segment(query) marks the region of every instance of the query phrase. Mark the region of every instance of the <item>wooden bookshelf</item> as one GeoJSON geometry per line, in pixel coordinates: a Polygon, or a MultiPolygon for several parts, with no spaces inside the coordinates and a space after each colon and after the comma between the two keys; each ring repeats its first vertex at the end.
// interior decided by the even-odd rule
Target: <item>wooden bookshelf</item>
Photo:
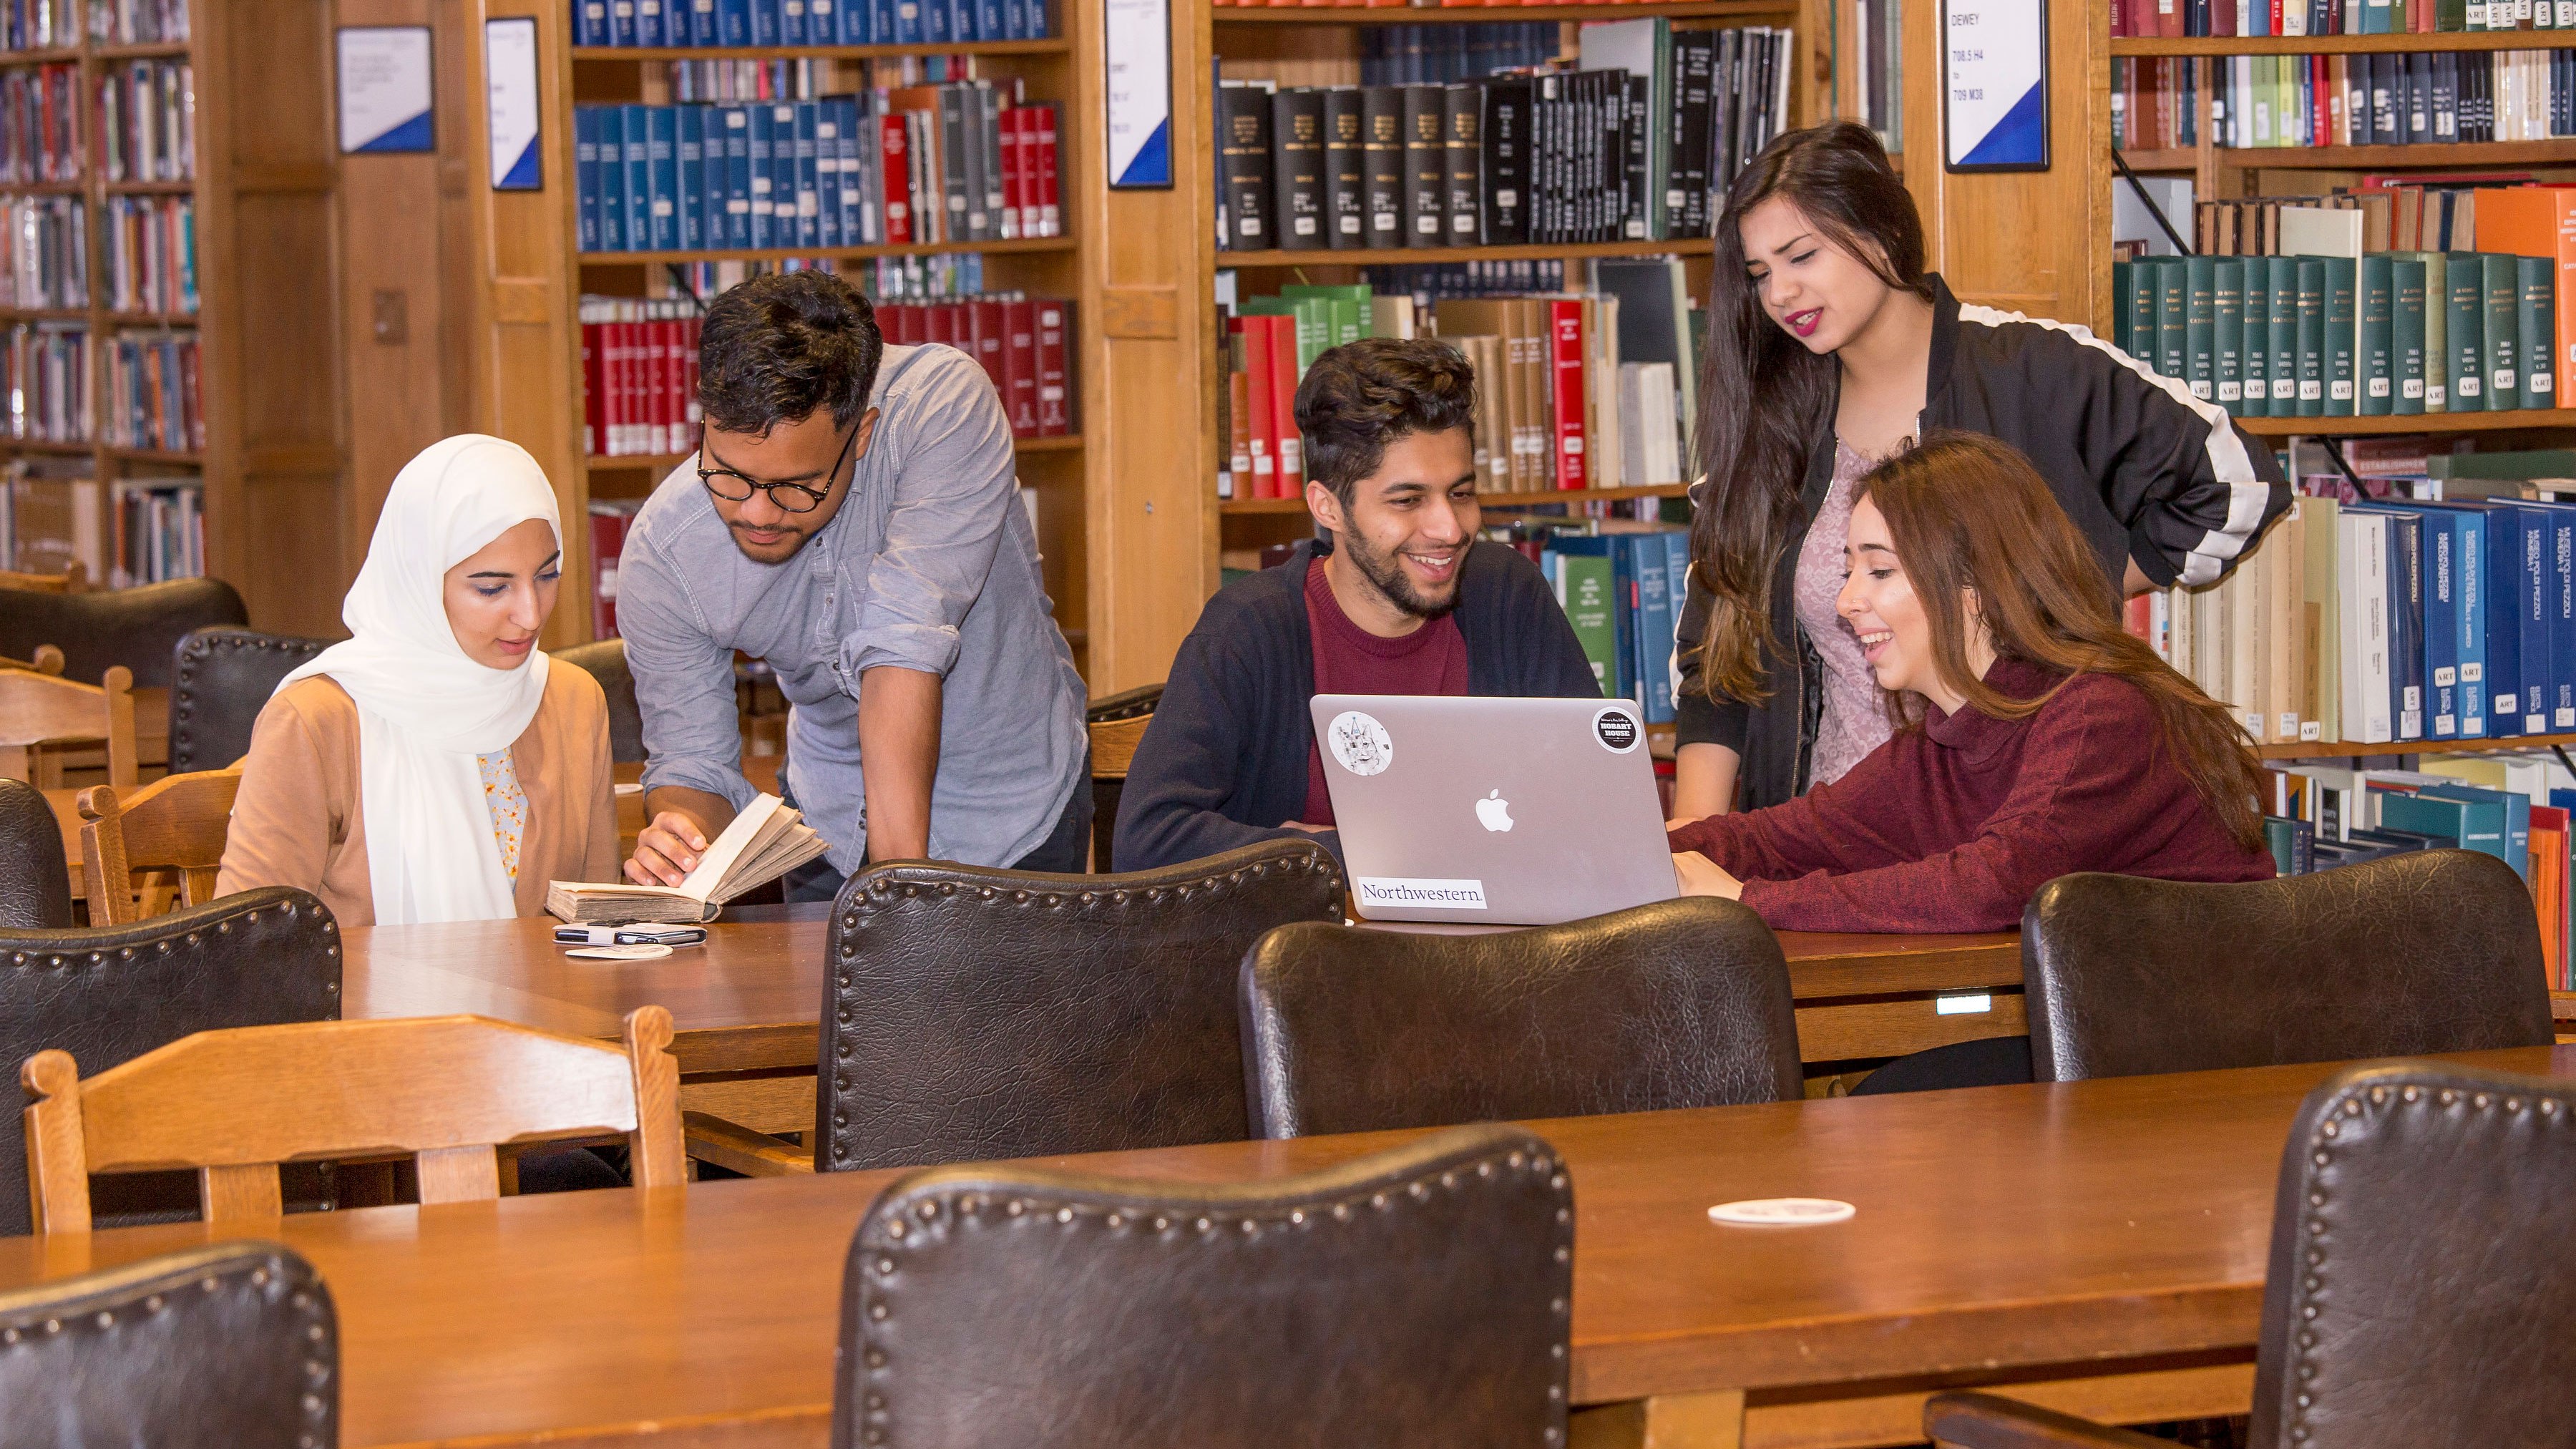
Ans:
{"type": "Polygon", "coordinates": [[[1577,24],[1592,20],[1658,17],[1680,20],[1775,15],[1798,7],[1769,0],[1686,0],[1682,3],[1644,3],[1605,5],[1498,4],[1365,6],[1339,5],[1252,5],[1211,7],[1216,23],[1228,25],[1347,26],[1434,23],[1556,22],[1577,24]]]}
{"type": "MultiPolygon", "coordinates": [[[[2373,146],[2212,148],[2214,164],[2223,169],[2313,169],[2424,172],[2469,168],[2485,169],[2576,165],[2576,138],[2558,138],[2544,141],[2373,146]]],[[[2203,163],[2199,147],[2122,151],[2122,158],[2138,171],[2194,170],[2203,163]]]]}
{"type": "Polygon", "coordinates": [[[960,55],[983,56],[1057,55],[1070,52],[1072,39],[1062,36],[1039,40],[989,41],[963,43],[838,46],[669,48],[665,47],[572,47],[574,61],[614,64],[735,59],[767,60],[785,58],[861,60],[960,55]]]}
{"type": "MultiPolygon", "coordinates": [[[[1667,484],[1609,488],[1571,489],[1509,493],[1479,493],[1477,501],[1481,509],[1517,509],[1552,505],[1686,496],[1689,484],[1667,484]]],[[[1221,500],[1219,510],[1226,515],[1307,514],[1307,505],[1302,495],[1293,497],[1221,500]]]]}
{"type": "Polygon", "coordinates": [[[2451,412],[2396,416],[2247,417],[2236,420],[2243,431],[2257,437],[2365,436],[2476,432],[2516,429],[2576,428],[2576,409],[2519,409],[2493,412],[2451,412]]]}
{"type": "Polygon", "coordinates": [[[2499,31],[2282,37],[2104,37],[2108,56],[2135,57],[2344,54],[2486,51],[2552,49],[2562,31],[2499,31]]]}
{"type": "Polygon", "coordinates": [[[2268,761],[2351,759],[2413,755],[2504,752],[2576,746],[2576,732],[2499,738],[2420,740],[2366,744],[2347,742],[2303,742],[2257,746],[2259,756],[2268,761]]]}
{"type": "Polygon", "coordinates": [[[1473,261],[1564,260],[1671,255],[1705,257],[1713,253],[1713,243],[1707,238],[1579,244],[1466,247],[1218,251],[1220,266],[1243,269],[1333,266],[1436,264],[1473,261]]]}

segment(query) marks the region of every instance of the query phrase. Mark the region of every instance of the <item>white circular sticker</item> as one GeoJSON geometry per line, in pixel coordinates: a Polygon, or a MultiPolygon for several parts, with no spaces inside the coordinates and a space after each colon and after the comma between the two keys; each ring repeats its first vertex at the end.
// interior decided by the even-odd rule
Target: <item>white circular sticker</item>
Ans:
{"type": "Polygon", "coordinates": [[[1800,1226],[1830,1224],[1850,1220],[1857,1210],[1849,1203],[1826,1199],[1793,1197],[1732,1202],[1711,1207],[1707,1212],[1713,1221],[1723,1224],[1759,1226],[1800,1226]]]}
{"type": "Polygon", "coordinates": [[[1633,751],[1643,737],[1642,728],[1634,715],[1616,706],[1604,708],[1596,714],[1593,724],[1596,737],[1604,747],[1614,753],[1624,754],[1633,751]]]}
{"type": "Polygon", "coordinates": [[[1393,748],[1391,736],[1379,721],[1361,711],[1346,711],[1332,720],[1327,731],[1327,743],[1330,753],[1342,766],[1356,775],[1370,776],[1383,772],[1391,765],[1393,748]]]}

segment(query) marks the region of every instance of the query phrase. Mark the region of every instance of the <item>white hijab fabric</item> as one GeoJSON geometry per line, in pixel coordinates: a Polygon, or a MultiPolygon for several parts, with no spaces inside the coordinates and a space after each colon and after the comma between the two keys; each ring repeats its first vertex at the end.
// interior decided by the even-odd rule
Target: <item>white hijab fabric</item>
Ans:
{"type": "Polygon", "coordinates": [[[308,676],[328,675],[353,697],[359,712],[363,820],[376,920],[381,925],[515,917],[513,889],[495,837],[476,756],[507,750],[527,727],[541,703],[550,661],[541,649],[506,672],[476,662],[458,645],[444,607],[444,573],[523,521],[541,519],[562,540],[557,500],[541,468],[523,448],[498,438],[467,433],[429,446],[399,472],[386,499],[365,562],[344,604],[343,621],[355,637],[330,648],[282,680],[280,690],[308,676]]]}

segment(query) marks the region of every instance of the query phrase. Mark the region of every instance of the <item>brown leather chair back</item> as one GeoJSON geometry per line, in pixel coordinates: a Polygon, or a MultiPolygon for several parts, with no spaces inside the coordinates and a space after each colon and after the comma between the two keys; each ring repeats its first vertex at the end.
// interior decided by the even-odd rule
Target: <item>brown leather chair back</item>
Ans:
{"type": "Polygon", "coordinates": [[[193,630],[177,643],[172,664],[169,731],[169,770],[174,773],[223,768],[247,754],[256,720],[284,676],[322,652],[332,641],[266,634],[244,628],[216,627],[193,630]]]}
{"type": "Polygon", "coordinates": [[[1286,922],[1340,920],[1343,880],[1323,847],[1304,841],[1270,842],[1168,869],[1117,876],[1059,876],[919,862],[879,864],[850,879],[838,898],[827,933],[817,1105],[818,1172],[1239,1140],[1248,1131],[1234,999],[1237,962],[1261,934],[1286,922]]]}
{"type": "Polygon", "coordinates": [[[2022,949],[2035,1080],[2052,1081],[2550,1044],[2553,1031],[2534,905],[2527,887],[2509,867],[2482,852],[2415,851],[2310,874],[2241,884],[2182,883],[2099,873],[2068,875],[2043,885],[2026,908],[2022,949]]]}
{"type": "Polygon", "coordinates": [[[1751,910],[1735,902],[1686,897],[1558,926],[1451,937],[1314,923],[1285,927],[1264,936],[1245,958],[1241,975],[1242,1030],[1256,1134],[1276,1138],[1489,1120],[1516,1120],[1790,1100],[1802,1095],[1802,1080],[1790,983],[1778,940],[1751,910]]]}
{"type": "MultiPolygon", "coordinates": [[[[0,1060],[12,1076],[27,1057],[52,1047],[70,1051],[88,1071],[99,1072],[201,1030],[337,1018],[340,1014],[342,961],[336,923],[318,899],[300,890],[271,886],[125,926],[60,930],[0,929],[0,1060]]],[[[31,1231],[22,1112],[0,1112],[0,1236],[31,1231]]],[[[107,1191],[104,1179],[96,1206],[103,1220],[127,1200],[107,1191]]],[[[195,1198],[193,1174],[180,1175],[181,1206],[195,1198]]]]}
{"type": "Polygon", "coordinates": [[[1165,687],[1159,682],[1091,701],[1086,710],[1086,724],[1091,752],[1091,783],[1094,799],[1092,838],[1093,869],[1105,873],[1115,870],[1112,848],[1119,803],[1132,759],[1165,687]]]}
{"type": "Polygon", "coordinates": [[[2295,1121],[2283,1154],[2258,1354],[2251,1441],[2268,1449],[2415,1449],[2417,1445],[2564,1445],[2570,1436],[2571,1382],[2576,1382],[2576,1275],[2566,1263],[2576,1217],[2576,1084],[2425,1062],[2397,1062],[2349,1068],[2311,1094],[2295,1121]]]}
{"type": "Polygon", "coordinates": [[[834,1449],[882,1444],[948,1449],[1040,1444],[1072,1449],[1142,1446],[1402,1445],[1415,1449],[1565,1444],[1573,1221],[1570,1179],[1548,1144],[1518,1127],[1482,1126],[1441,1133],[1319,1172],[1253,1183],[1212,1185],[1110,1178],[1009,1164],[915,1172],[888,1187],[859,1226],[845,1273],[833,1427],[834,1449]]]}
{"type": "Polygon", "coordinates": [[[24,781],[0,778],[0,933],[15,929],[67,929],[73,925],[71,886],[60,825],[42,792],[24,781]]]}
{"type": "Polygon", "coordinates": [[[259,1445],[330,1449],[338,1443],[339,1353],[332,1296],[311,1264],[278,1243],[245,1240],[194,1248],[0,1294],[0,1403],[7,1403],[9,1425],[0,1434],[10,1444],[152,1445],[188,1449],[259,1445]]]}
{"type": "Polygon", "coordinates": [[[42,643],[59,646],[65,657],[67,678],[96,684],[111,666],[127,667],[137,688],[169,687],[175,647],[183,636],[201,627],[247,624],[247,614],[239,594],[228,584],[213,578],[191,578],[100,592],[56,594],[12,593],[0,615],[0,655],[25,659],[42,643]]]}
{"type": "Polygon", "coordinates": [[[642,739],[641,717],[634,677],[627,661],[624,641],[618,637],[549,652],[554,664],[568,664],[594,676],[606,695],[612,760],[618,763],[641,763],[647,758],[642,739]]]}

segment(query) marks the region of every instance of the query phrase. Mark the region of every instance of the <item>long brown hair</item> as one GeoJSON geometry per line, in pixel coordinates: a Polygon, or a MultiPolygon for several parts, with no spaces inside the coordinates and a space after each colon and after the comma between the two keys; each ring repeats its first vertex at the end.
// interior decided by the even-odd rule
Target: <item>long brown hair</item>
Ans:
{"type": "Polygon", "coordinates": [[[1706,482],[1691,527],[1692,574],[1715,599],[1700,650],[1703,686],[1709,694],[1753,702],[1768,696],[1759,651],[1770,630],[1770,581],[1797,512],[1809,449],[1836,396],[1838,361],[1811,352],[1765,313],[1743,251],[1740,222],[1751,209],[1776,196],[1788,199],[1821,234],[1867,266],[1889,286],[1930,300],[1921,221],[1876,135],[1858,123],[1846,121],[1783,134],[1767,146],[1734,182],[1715,230],[1710,316],[1696,439],[1706,482]]]}
{"type": "MultiPolygon", "coordinates": [[[[2263,771],[2238,721],[2119,624],[2120,601],[2093,551],[2025,456],[2005,443],[1979,435],[1940,431],[1871,470],[1854,495],[1871,501],[1885,519],[1893,546],[1929,622],[1934,666],[1944,684],[1981,713],[2000,719],[2027,719],[2044,707],[2066,680],[2036,699],[2015,700],[1988,686],[1971,667],[1964,591],[1973,589],[1996,655],[2067,675],[2097,674],[2122,676],[2148,696],[2160,721],[2160,740],[2214,818],[2242,847],[2259,850],[2264,842],[2253,802],[2259,796],[2263,771]]],[[[1905,728],[1920,728],[1922,702],[1909,694],[1901,707],[1905,728]]]]}

